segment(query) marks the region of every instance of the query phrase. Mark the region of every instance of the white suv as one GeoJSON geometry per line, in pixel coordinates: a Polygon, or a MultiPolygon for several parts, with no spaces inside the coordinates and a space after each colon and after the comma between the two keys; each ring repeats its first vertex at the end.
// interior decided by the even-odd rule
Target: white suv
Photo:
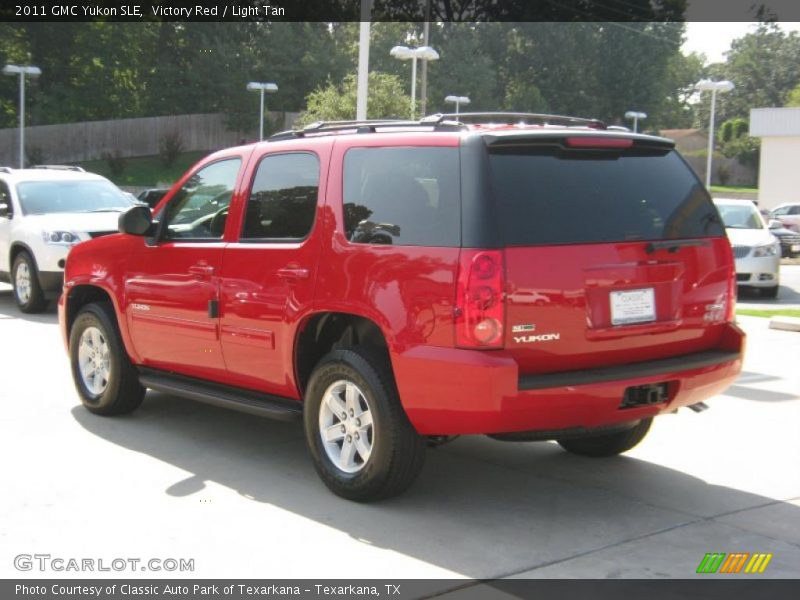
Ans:
{"type": "Polygon", "coordinates": [[[46,307],[48,300],[56,298],[61,291],[65,259],[71,247],[79,242],[110,233],[116,233],[119,213],[132,206],[134,202],[110,181],[96,174],[88,173],[77,167],[41,167],[26,169],[13,169],[0,166],[0,281],[12,283],[16,303],[24,313],[40,312],[46,307]]]}

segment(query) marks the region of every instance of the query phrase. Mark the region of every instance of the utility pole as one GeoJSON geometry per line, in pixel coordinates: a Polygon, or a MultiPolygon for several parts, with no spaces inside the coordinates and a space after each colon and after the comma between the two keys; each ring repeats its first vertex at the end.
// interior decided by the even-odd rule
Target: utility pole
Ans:
{"type": "Polygon", "coordinates": [[[370,28],[370,17],[372,0],[361,0],[361,7],[359,37],[359,49],[357,83],[357,95],[356,120],[362,121],[367,119],[368,82],[369,64],[370,28]]]}
{"type": "MultiPolygon", "coordinates": [[[[427,113],[427,61],[423,61],[421,75],[421,116],[424,117],[427,113]]],[[[431,0],[425,0],[425,19],[423,29],[423,46],[429,46],[430,7],[431,5],[431,0]]]]}

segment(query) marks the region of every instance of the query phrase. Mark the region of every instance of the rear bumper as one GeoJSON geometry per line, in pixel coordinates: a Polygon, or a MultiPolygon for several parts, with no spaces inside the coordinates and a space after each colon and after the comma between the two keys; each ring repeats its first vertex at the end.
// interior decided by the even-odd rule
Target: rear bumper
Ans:
{"type": "Polygon", "coordinates": [[[426,435],[481,434],[585,428],[589,429],[634,421],[700,402],[723,392],[741,372],[745,335],[734,325],[729,325],[718,348],[713,351],[615,367],[536,376],[519,376],[516,363],[512,359],[498,357],[489,352],[427,347],[417,347],[392,357],[401,398],[409,418],[419,433],[426,435]],[[621,409],[620,404],[627,387],[669,382],[669,398],[667,402],[655,405],[621,409]]]}

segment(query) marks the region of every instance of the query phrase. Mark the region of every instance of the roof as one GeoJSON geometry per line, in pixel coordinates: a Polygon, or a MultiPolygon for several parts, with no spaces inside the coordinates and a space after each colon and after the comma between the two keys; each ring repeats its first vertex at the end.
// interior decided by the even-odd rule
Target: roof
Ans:
{"type": "Polygon", "coordinates": [[[672,139],[676,141],[695,135],[706,137],[706,133],[702,130],[697,128],[691,128],[687,129],[665,129],[660,131],[660,133],[663,137],[672,139]]]}
{"type": "Polygon", "coordinates": [[[750,125],[749,129],[751,137],[800,137],[800,108],[756,108],[750,110],[750,125]]]}
{"type": "Polygon", "coordinates": [[[24,169],[0,168],[0,177],[7,180],[19,182],[24,181],[68,181],[72,180],[77,181],[84,180],[105,180],[105,178],[97,174],[88,172],[67,170],[63,169],[50,169],[40,168],[24,169]]]}

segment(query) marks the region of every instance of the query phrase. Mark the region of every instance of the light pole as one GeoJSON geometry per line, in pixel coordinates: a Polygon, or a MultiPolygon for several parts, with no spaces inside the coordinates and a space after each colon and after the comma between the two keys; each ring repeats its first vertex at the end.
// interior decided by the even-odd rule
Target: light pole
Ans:
{"type": "Polygon", "coordinates": [[[278,86],[273,83],[249,82],[247,85],[247,90],[255,92],[256,91],[260,92],[260,140],[263,140],[264,128],[264,96],[265,92],[269,93],[273,93],[278,90],[278,86]]]}
{"type": "Polygon", "coordinates": [[[631,111],[627,111],[625,114],[625,118],[630,120],[631,118],[634,122],[634,127],[633,129],[634,133],[638,133],[638,121],[643,120],[647,118],[647,114],[643,112],[631,111]]]}
{"type": "Polygon", "coordinates": [[[714,144],[714,136],[715,114],[716,96],[717,92],[728,92],[734,89],[734,84],[729,81],[720,81],[702,80],[694,86],[699,91],[711,91],[711,105],[709,131],[708,150],[706,173],[706,187],[710,188],[712,160],[714,144]]]}
{"type": "Polygon", "coordinates": [[[429,46],[422,46],[415,48],[409,48],[405,46],[395,46],[390,51],[391,56],[400,60],[412,60],[411,106],[411,119],[415,119],[416,91],[416,68],[418,59],[425,61],[437,60],[439,56],[438,52],[429,46]]]}
{"type": "Polygon", "coordinates": [[[444,102],[451,103],[455,103],[455,109],[456,115],[458,115],[460,106],[462,104],[466,105],[470,103],[469,97],[463,96],[447,95],[444,102]]]}
{"type": "Polygon", "coordinates": [[[35,66],[24,66],[8,64],[3,68],[3,74],[11,76],[19,75],[20,87],[19,127],[20,131],[19,136],[19,168],[24,168],[24,133],[25,111],[25,76],[38,77],[41,73],[41,69],[35,66]]]}

